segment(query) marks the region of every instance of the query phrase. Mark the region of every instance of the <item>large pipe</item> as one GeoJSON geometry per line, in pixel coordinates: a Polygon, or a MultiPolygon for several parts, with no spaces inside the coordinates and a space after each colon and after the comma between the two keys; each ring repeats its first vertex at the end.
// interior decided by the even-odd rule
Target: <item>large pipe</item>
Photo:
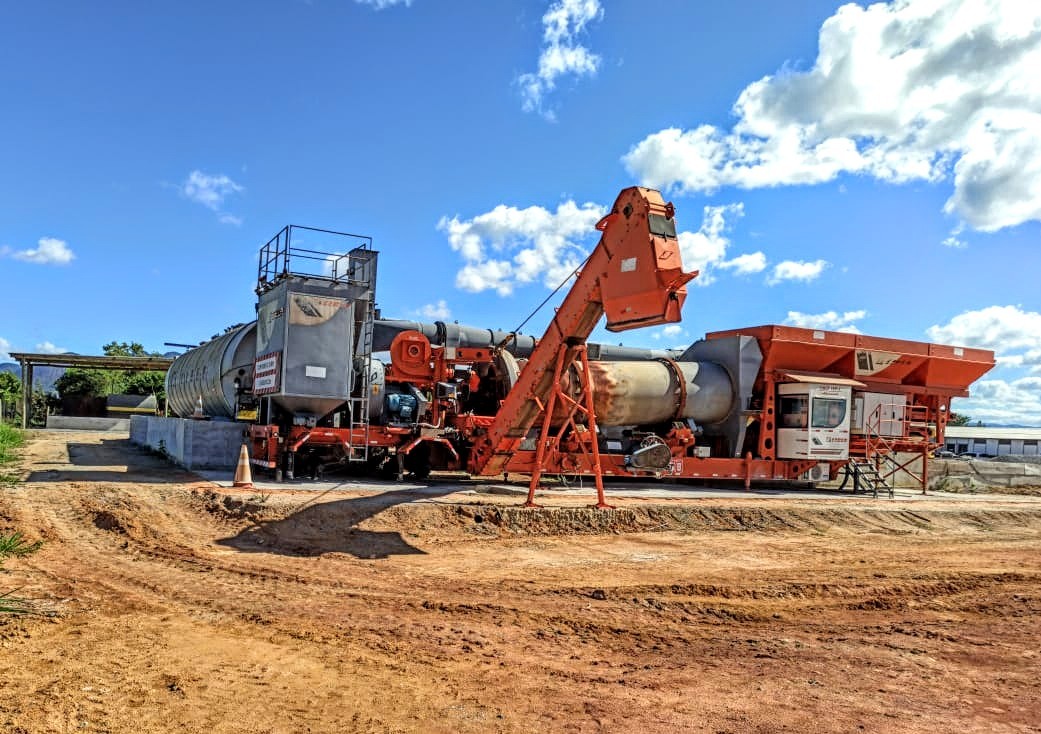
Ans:
{"type": "MultiPolygon", "coordinates": [[[[402,332],[412,330],[424,334],[434,346],[489,348],[505,343],[505,349],[520,359],[531,355],[537,340],[533,336],[442,322],[424,322],[405,320],[382,319],[375,322],[372,348],[374,352],[387,351],[394,338],[402,332]]],[[[648,349],[590,343],[587,347],[592,360],[630,361],[662,359],[674,359],[682,355],[682,350],[648,349]]]]}
{"type": "Polygon", "coordinates": [[[594,405],[598,423],[605,426],[651,425],[677,420],[693,419],[696,423],[714,423],[724,419],[732,410],[734,403],[734,391],[726,370],[712,362],[677,362],[670,360],[655,361],[611,362],[590,361],[590,370],[594,391],[594,405]]]}
{"type": "MultiPolygon", "coordinates": [[[[713,362],[677,362],[670,359],[652,361],[590,361],[590,375],[592,380],[595,412],[598,424],[605,427],[618,426],[646,426],[690,419],[701,424],[712,424],[726,419],[735,407],[735,392],[729,373],[721,366],[713,362]]],[[[565,394],[577,399],[580,391],[577,369],[573,367],[560,381],[565,394]]],[[[554,410],[553,426],[560,426],[566,418],[567,407],[559,400],[554,410]]],[[[519,369],[526,369],[526,360],[518,360],[519,369]]]]}

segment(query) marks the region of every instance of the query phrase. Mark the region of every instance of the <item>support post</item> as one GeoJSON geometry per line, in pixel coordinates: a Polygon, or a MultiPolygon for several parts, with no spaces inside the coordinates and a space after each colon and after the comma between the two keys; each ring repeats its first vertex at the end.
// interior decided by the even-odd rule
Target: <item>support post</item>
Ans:
{"type": "Polygon", "coordinates": [[[527,500],[522,506],[528,508],[535,508],[540,507],[534,501],[534,496],[543,472],[543,464],[549,436],[550,426],[556,402],[564,362],[567,351],[567,347],[562,347],[557,356],[554,367],[553,385],[554,389],[549,393],[546,403],[542,410],[543,421],[540,432],[539,442],[536,448],[536,454],[535,463],[529,485],[529,490],[527,500]]]}
{"type": "Polygon", "coordinates": [[[582,388],[588,428],[591,435],[591,442],[593,458],[593,470],[597,494],[597,502],[594,506],[598,509],[615,509],[610,505],[606,503],[604,494],[603,477],[599,448],[597,425],[594,407],[593,385],[589,366],[586,345],[584,344],[579,348],[577,356],[581,363],[582,371],[582,388]]]}
{"type": "Polygon", "coordinates": [[[22,372],[22,419],[21,426],[23,430],[29,427],[29,417],[32,401],[32,387],[33,371],[31,363],[24,360],[21,362],[22,372]]]}

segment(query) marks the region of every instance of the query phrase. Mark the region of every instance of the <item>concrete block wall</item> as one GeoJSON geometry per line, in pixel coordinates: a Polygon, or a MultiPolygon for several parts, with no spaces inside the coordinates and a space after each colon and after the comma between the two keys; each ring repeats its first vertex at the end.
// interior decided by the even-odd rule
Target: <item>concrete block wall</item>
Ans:
{"type": "Polygon", "coordinates": [[[1032,463],[1022,463],[987,461],[969,461],[957,459],[934,460],[931,465],[930,488],[951,491],[983,491],[1000,492],[1001,488],[1041,487],[1041,465],[1032,463]]]}
{"type": "Polygon", "coordinates": [[[243,424],[218,421],[200,421],[188,419],[145,416],[131,416],[130,439],[132,443],[165,453],[174,462],[188,469],[232,469],[236,467],[245,429],[243,424]]]}
{"type": "Polygon", "coordinates": [[[83,417],[48,415],[46,425],[47,429],[126,432],[130,427],[130,421],[125,418],[83,417]]]}

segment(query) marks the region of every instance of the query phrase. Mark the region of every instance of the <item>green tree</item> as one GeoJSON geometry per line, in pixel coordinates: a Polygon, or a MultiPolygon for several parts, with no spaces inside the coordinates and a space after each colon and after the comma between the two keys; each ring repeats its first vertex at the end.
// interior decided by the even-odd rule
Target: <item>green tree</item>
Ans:
{"type": "Polygon", "coordinates": [[[947,425],[952,426],[966,426],[970,424],[971,418],[965,415],[952,412],[949,416],[947,425]]]}
{"type": "Polygon", "coordinates": [[[140,343],[134,342],[129,343],[125,342],[117,342],[113,341],[103,346],[103,351],[106,356],[127,356],[131,357],[154,356],[149,354],[140,343]]]}
{"type": "Polygon", "coordinates": [[[69,368],[55,381],[55,387],[62,398],[101,397],[120,392],[123,385],[122,372],[91,369],[69,368]]]}
{"type": "Polygon", "coordinates": [[[19,412],[21,401],[21,381],[12,373],[3,371],[0,375],[0,401],[3,405],[3,410],[5,415],[0,415],[0,423],[8,415],[13,416],[19,412]]]}
{"type": "MultiPolygon", "coordinates": [[[[156,395],[161,406],[165,399],[165,374],[160,371],[134,371],[69,368],[57,382],[55,386],[62,398],[81,398],[104,397],[114,394],[156,395]]],[[[118,357],[134,357],[159,356],[156,354],[149,354],[139,342],[123,342],[111,341],[102,347],[105,356],[118,357]]]]}

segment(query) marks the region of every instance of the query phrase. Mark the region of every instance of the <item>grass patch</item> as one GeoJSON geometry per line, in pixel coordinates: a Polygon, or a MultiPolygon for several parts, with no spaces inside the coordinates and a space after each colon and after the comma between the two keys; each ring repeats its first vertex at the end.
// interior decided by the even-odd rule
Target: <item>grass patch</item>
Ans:
{"type": "Polygon", "coordinates": [[[12,557],[21,557],[26,556],[38,550],[42,545],[42,541],[38,541],[30,543],[18,532],[14,532],[6,535],[0,534],[0,564],[5,558],[12,557]]]}
{"type": "MultiPolygon", "coordinates": [[[[18,532],[6,534],[0,534],[0,566],[6,558],[17,557],[24,557],[38,550],[42,545],[42,541],[29,542],[18,532]]],[[[0,614],[44,615],[48,613],[35,602],[15,595],[18,589],[0,593],[0,614]]]]}
{"type": "Polygon", "coordinates": [[[15,596],[13,590],[12,592],[0,593],[0,614],[43,615],[47,613],[31,600],[15,596]]]}
{"type": "Polygon", "coordinates": [[[15,457],[14,450],[22,445],[24,441],[23,433],[19,430],[0,422],[0,465],[13,461],[15,457]]]}

